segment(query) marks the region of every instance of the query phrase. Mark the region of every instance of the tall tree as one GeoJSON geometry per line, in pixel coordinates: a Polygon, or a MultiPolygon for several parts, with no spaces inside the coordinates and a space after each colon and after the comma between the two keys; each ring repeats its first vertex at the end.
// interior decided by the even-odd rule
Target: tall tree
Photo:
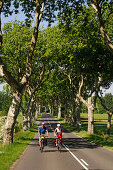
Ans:
{"type": "MultiPolygon", "coordinates": [[[[22,96],[22,92],[28,80],[31,75],[32,65],[32,58],[38,36],[38,30],[39,24],[41,20],[42,15],[44,7],[44,1],[41,5],[38,0],[36,0],[35,4],[36,8],[35,13],[35,24],[31,39],[31,40],[28,52],[27,51],[26,62],[26,68],[25,72],[20,79],[20,81],[16,80],[15,77],[13,77],[11,73],[7,68],[6,64],[4,64],[4,62],[0,56],[0,66],[1,64],[0,70],[0,74],[5,80],[13,89],[13,96],[12,105],[10,106],[6,122],[4,128],[4,144],[7,144],[13,142],[13,134],[14,126],[16,121],[17,115],[18,115],[21,103],[22,96]]],[[[1,46],[2,44],[2,38],[1,40],[1,46]]],[[[4,5],[2,2],[2,6],[4,5]]]]}

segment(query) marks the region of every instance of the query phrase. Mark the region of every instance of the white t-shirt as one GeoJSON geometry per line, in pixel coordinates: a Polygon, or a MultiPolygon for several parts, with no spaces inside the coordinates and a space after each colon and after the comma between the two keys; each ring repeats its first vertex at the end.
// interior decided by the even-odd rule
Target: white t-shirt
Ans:
{"type": "Polygon", "coordinates": [[[58,135],[62,134],[62,131],[60,127],[60,129],[58,128],[55,129],[56,135],[58,135]]]}

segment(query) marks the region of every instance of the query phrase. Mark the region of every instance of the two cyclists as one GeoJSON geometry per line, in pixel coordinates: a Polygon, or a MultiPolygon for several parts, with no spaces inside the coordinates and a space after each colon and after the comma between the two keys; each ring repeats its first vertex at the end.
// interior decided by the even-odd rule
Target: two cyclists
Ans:
{"type": "MultiPolygon", "coordinates": [[[[54,135],[56,138],[56,147],[58,143],[58,140],[59,138],[62,144],[62,136],[64,136],[64,133],[62,129],[60,124],[57,124],[57,126],[55,130],[54,131],[54,135]]],[[[44,134],[44,137],[46,132],[47,133],[47,137],[48,137],[48,133],[47,126],[46,128],[44,121],[43,123],[42,121],[41,126],[39,126],[38,131],[39,137],[39,141],[40,149],[41,151],[41,138],[44,134]]],[[[45,138],[43,139],[46,140],[45,138]]]]}

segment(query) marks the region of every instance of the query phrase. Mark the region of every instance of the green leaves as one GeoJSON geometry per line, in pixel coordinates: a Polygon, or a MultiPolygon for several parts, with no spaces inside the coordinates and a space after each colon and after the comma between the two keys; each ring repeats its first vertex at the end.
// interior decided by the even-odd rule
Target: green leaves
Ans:
{"type": "Polygon", "coordinates": [[[19,77],[22,77],[23,73],[24,74],[26,67],[25,68],[26,58],[30,44],[31,36],[31,29],[26,26],[23,22],[20,22],[15,20],[15,21],[10,22],[4,25],[3,32],[4,32],[3,37],[2,55],[2,58],[7,67],[10,72],[12,72],[12,75],[18,80],[19,77]]]}

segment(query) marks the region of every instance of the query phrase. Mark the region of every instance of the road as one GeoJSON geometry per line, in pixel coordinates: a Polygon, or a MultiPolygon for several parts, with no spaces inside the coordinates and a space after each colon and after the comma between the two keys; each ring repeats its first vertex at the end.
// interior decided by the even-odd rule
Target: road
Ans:
{"type": "Polygon", "coordinates": [[[53,133],[54,130],[58,122],[52,117],[48,114],[43,114],[41,120],[39,122],[44,121],[49,131],[48,143],[49,143],[47,147],[44,148],[44,152],[42,153],[40,152],[38,142],[38,135],[36,132],[33,142],[31,143],[23,154],[17,162],[13,165],[11,169],[14,170],[84,170],[82,169],[89,170],[113,170],[113,151],[111,151],[90,143],[76,135],[64,129],[64,133],[65,133],[63,140],[63,145],[64,145],[61,152],[59,152],[53,143],[55,139],[53,133]]]}

